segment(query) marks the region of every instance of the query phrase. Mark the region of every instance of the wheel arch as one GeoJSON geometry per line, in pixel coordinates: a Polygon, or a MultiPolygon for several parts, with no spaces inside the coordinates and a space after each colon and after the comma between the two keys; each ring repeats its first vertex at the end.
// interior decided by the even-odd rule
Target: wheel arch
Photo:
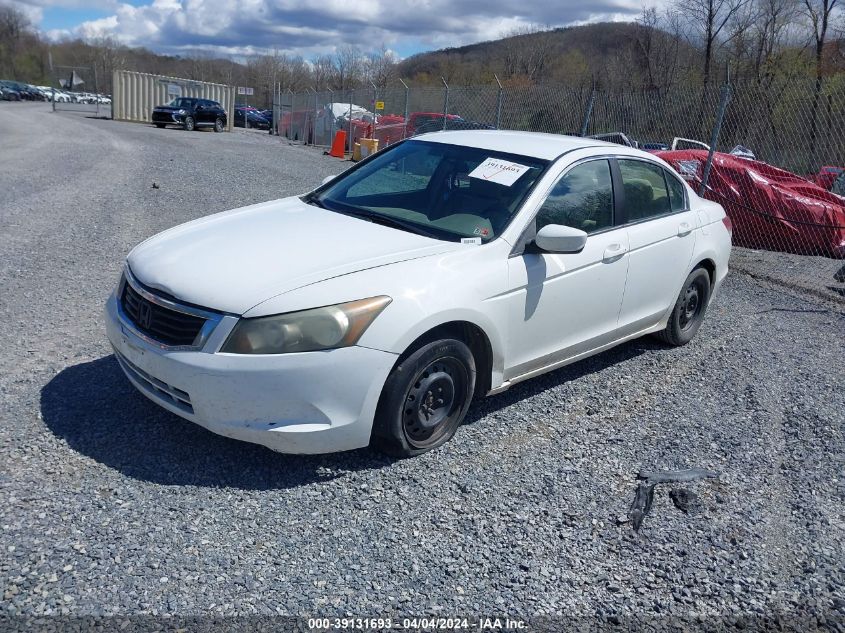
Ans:
{"type": "Polygon", "coordinates": [[[451,320],[432,326],[412,340],[405,348],[396,361],[397,365],[414,351],[427,343],[444,338],[453,338],[464,342],[469,348],[473,355],[476,365],[476,376],[475,393],[477,397],[482,397],[488,393],[492,387],[492,377],[494,366],[494,354],[492,342],[486,331],[476,323],[465,320],[451,320]]]}
{"type": "Polygon", "coordinates": [[[710,284],[711,296],[716,283],[716,263],[711,257],[704,257],[699,259],[698,261],[691,269],[691,271],[701,268],[705,269],[708,273],[710,280],[710,284]]]}

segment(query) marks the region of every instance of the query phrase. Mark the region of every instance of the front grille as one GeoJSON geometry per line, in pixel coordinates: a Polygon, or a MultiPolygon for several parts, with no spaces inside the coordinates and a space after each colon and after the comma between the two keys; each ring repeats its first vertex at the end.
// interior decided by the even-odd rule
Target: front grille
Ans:
{"type": "Polygon", "coordinates": [[[190,395],[186,392],[162,381],[149,374],[132,363],[118,351],[114,349],[117,360],[126,373],[143,389],[151,395],[172,405],[185,412],[190,414],[194,413],[190,395]]]}
{"type": "Polygon", "coordinates": [[[189,346],[193,345],[207,319],[171,309],[150,301],[141,295],[128,283],[124,283],[124,288],[121,300],[121,305],[125,314],[139,331],[164,344],[171,346],[189,346]]]}

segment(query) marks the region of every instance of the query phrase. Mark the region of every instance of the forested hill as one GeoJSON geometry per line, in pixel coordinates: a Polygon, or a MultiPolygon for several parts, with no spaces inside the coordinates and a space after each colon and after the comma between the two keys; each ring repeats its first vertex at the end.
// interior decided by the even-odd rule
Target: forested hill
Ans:
{"type": "Polygon", "coordinates": [[[664,52],[672,54],[672,72],[676,72],[679,65],[693,63],[696,50],[683,40],[657,28],[645,27],[639,24],[614,22],[519,33],[503,38],[460,47],[422,53],[406,59],[399,64],[399,74],[412,80],[426,82],[445,78],[452,84],[477,83],[480,77],[486,81],[494,81],[494,73],[505,83],[550,83],[591,81],[595,75],[597,81],[615,83],[626,78],[638,80],[646,47],[670,49],[664,52]]]}

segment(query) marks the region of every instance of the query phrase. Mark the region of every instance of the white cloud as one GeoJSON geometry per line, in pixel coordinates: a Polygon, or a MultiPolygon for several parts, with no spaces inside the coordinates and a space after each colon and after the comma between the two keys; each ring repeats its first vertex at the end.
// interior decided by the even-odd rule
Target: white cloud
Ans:
{"type": "MultiPolygon", "coordinates": [[[[459,4],[450,0],[334,0],[154,0],[149,4],[137,7],[126,4],[114,4],[114,13],[108,17],[83,23],[75,29],[75,34],[85,37],[107,35],[134,46],[144,46],[164,53],[199,50],[226,55],[248,55],[275,50],[307,56],[334,50],[336,46],[350,44],[369,50],[384,45],[400,49],[410,41],[431,48],[454,46],[496,38],[518,27],[540,24],[556,26],[602,20],[633,18],[640,11],[640,0],[595,0],[590,3],[574,0],[515,3],[511,0],[464,0],[459,4]]],[[[45,4],[79,5],[84,0],[35,0],[45,4]]]]}

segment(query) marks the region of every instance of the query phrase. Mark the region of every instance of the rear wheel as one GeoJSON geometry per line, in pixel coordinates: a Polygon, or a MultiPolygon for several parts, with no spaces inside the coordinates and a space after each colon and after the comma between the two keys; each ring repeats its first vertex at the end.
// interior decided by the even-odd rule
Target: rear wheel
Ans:
{"type": "Polygon", "coordinates": [[[666,329],[658,333],[656,337],[669,344],[675,346],[685,345],[693,338],[702,324],[710,296],[710,277],[707,271],[701,267],[692,271],[685,281],[669,319],[666,329]]]}
{"type": "Polygon", "coordinates": [[[466,414],[473,397],[476,373],[475,363],[471,351],[463,342],[453,339],[442,339],[422,346],[400,361],[388,377],[381,396],[375,418],[373,435],[374,445],[390,455],[405,457],[418,455],[443,445],[452,437],[466,414]]]}
{"type": "Polygon", "coordinates": [[[195,121],[193,117],[191,116],[187,116],[184,121],[184,127],[186,131],[193,131],[195,128],[195,121]]]}
{"type": "Polygon", "coordinates": [[[215,121],[214,128],[215,133],[220,133],[224,131],[225,127],[222,118],[218,117],[215,121]]]}
{"type": "Polygon", "coordinates": [[[155,123],[155,125],[156,127],[161,129],[166,127],[166,124],[162,123],[155,123]]]}

